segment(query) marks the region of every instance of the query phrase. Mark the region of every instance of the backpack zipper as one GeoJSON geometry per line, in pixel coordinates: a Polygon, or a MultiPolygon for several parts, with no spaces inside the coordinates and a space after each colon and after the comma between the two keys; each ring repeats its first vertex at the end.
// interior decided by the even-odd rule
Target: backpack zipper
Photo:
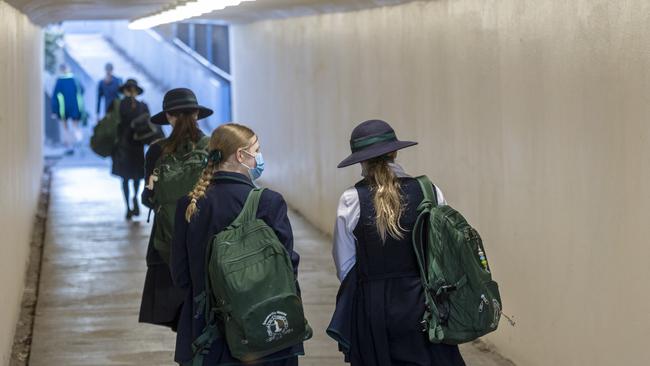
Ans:
{"type": "Polygon", "coordinates": [[[239,261],[246,258],[256,255],[265,250],[270,246],[265,246],[263,247],[258,249],[253,252],[248,253],[244,255],[239,256],[228,261],[229,262],[224,262],[224,264],[231,264],[239,261]]]}
{"type": "Polygon", "coordinates": [[[481,294],[481,301],[479,305],[479,313],[483,312],[484,306],[485,305],[489,305],[489,301],[488,300],[484,294],[481,294]]]}

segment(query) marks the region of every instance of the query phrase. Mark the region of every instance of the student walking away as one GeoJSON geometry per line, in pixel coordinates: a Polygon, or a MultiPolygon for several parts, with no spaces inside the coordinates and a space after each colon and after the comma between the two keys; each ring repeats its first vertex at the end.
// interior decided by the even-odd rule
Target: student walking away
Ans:
{"type": "Polygon", "coordinates": [[[176,330],[180,311],[186,292],[173,284],[168,263],[169,258],[177,199],[187,195],[192,190],[204,168],[207,160],[207,147],[209,140],[198,127],[198,120],[208,117],[213,113],[210,109],[199,105],[193,91],[183,88],[169,90],[165,95],[163,102],[163,111],[153,116],[150,121],[157,125],[171,124],[173,133],[167,138],[153,143],[147,151],[145,159],[145,175],[147,184],[142,194],[142,203],[155,212],[154,220],[146,257],[147,269],[139,318],[140,322],[166,326],[176,330]]]}
{"type": "Polygon", "coordinates": [[[67,65],[61,64],[59,69],[60,75],[57,79],[51,100],[52,116],[60,120],[63,128],[63,141],[66,148],[66,155],[70,155],[74,154],[74,148],[82,139],[82,132],[78,123],[85,117],[84,102],[83,95],[84,91],[83,87],[68,69],[67,65]],[[70,119],[71,124],[67,123],[70,119]]]}
{"type": "Polygon", "coordinates": [[[113,66],[110,62],[105,65],[106,76],[98,83],[97,100],[97,106],[96,110],[98,119],[100,118],[101,104],[102,98],[104,101],[104,109],[106,115],[108,113],[114,100],[119,99],[120,87],[122,84],[122,79],[114,75],[113,74],[113,66]]]}
{"type": "MultiPolygon", "coordinates": [[[[392,127],[384,121],[372,120],[361,123],[353,130],[350,142],[353,153],[339,164],[339,168],[361,163],[363,179],[342,194],[338,206],[334,237],[333,255],[339,279],[343,282],[337,297],[337,306],[327,333],[336,339],[348,362],[355,366],[423,365],[450,366],[465,364],[457,346],[430,342],[427,332],[423,332],[423,318],[425,314],[425,297],[417,259],[411,239],[418,215],[418,207],[424,196],[418,180],[408,175],[400,165],[395,162],[398,150],[415,145],[415,142],[398,140],[392,127]]],[[[437,205],[446,205],[441,190],[429,183],[437,205]]]]}
{"type": "Polygon", "coordinates": [[[112,154],[112,174],[122,178],[122,187],[126,208],[126,219],[129,220],[134,216],[140,216],[140,211],[138,201],[138,196],[141,184],[141,181],[144,177],[144,146],[141,142],[134,140],[133,136],[134,132],[131,126],[131,121],[143,114],[149,114],[148,106],[143,102],[137,100],[137,96],[141,95],[144,91],[134,79],[129,79],[125,84],[120,87],[120,92],[124,94],[125,98],[119,103],[119,111],[120,119],[117,128],[117,143],[112,154]],[[129,182],[133,189],[133,195],[131,195],[129,182]]]}
{"type": "Polygon", "coordinates": [[[311,337],[312,332],[305,320],[297,277],[299,256],[293,249],[293,235],[287,212],[287,205],[280,194],[271,190],[255,188],[254,180],[260,177],[265,167],[257,135],[248,127],[232,123],[220,126],[212,134],[209,146],[210,156],[209,161],[195,187],[190,194],[179,201],[176,213],[174,237],[171,256],[171,271],[175,283],[188,291],[179,322],[175,355],[175,361],[182,365],[298,365],[298,355],[304,354],[303,341],[311,337]]]}

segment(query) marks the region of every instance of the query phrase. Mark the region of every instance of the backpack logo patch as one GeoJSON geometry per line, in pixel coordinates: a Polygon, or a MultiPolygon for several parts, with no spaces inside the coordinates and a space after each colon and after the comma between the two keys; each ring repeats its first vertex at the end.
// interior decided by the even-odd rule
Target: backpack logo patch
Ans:
{"type": "Polygon", "coordinates": [[[272,342],[282,338],[285,335],[292,333],[293,329],[289,328],[289,324],[286,313],[279,311],[275,311],[266,316],[263,324],[266,328],[268,337],[265,342],[272,342]]]}

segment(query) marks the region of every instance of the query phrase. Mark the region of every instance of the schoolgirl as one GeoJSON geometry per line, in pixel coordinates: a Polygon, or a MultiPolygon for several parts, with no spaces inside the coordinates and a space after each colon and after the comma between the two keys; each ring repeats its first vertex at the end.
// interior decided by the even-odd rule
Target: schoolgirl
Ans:
{"type": "Polygon", "coordinates": [[[149,112],[147,104],[136,99],[144,92],[135,79],[128,79],[118,90],[124,95],[124,99],[119,103],[120,122],[117,129],[118,135],[118,141],[115,149],[112,154],[112,174],[122,178],[122,189],[126,207],[126,219],[129,220],[134,216],[138,216],[140,212],[138,201],[138,196],[142,180],[144,177],[144,146],[142,142],[136,141],[133,137],[134,131],[130,123],[136,118],[141,115],[149,112]],[[132,183],[133,193],[131,196],[129,183],[132,183]]]}
{"type": "MultiPolygon", "coordinates": [[[[423,197],[419,183],[407,174],[401,166],[395,162],[398,150],[415,145],[416,142],[398,140],[392,127],[384,121],[372,120],[359,124],[353,131],[350,141],[352,153],[338,165],[339,169],[361,162],[363,179],[343,193],[339,201],[334,236],[333,256],[339,278],[343,283],[337,301],[337,306],[328,333],[334,334],[346,356],[353,366],[394,366],[401,365],[452,366],[465,364],[456,346],[429,343],[421,324],[425,303],[417,263],[411,240],[411,232],[415,223],[417,207],[423,197]]],[[[446,204],[441,191],[435,186],[439,204],[446,204]]]]}
{"type": "MultiPolygon", "coordinates": [[[[171,125],[173,129],[169,137],[152,144],[148,150],[145,159],[144,169],[147,184],[142,194],[142,203],[151,209],[156,209],[156,177],[154,171],[160,159],[166,156],[180,152],[186,152],[199,148],[199,143],[205,136],[198,126],[198,120],[208,117],[213,113],[210,109],[198,104],[195,94],[190,89],[182,88],[169,90],[165,95],[163,102],[163,111],[151,117],[151,122],[158,125],[171,125]]],[[[165,259],[165,254],[156,249],[154,240],[158,227],[162,222],[155,216],[146,256],[147,270],[144,287],[139,318],[139,322],[165,326],[176,330],[182,304],[185,298],[185,291],[172,283],[169,265],[165,259]]],[[[172,246],[170,237],[169,246],[172,246]]]]}
{"type": "MultiPolygon", "coordinates": [[[[179,287],[188,290],[180,318],[176,344],[175,361],[182,365],[191,364],[193,356],[192,344],[202,333],[205,327],[205,317],[200,306],[194,299],[205,290],[205,260],[206,246],[213,237],[231,224],[240,213],[249,194],[255,186],[253,181],[261,176],[264,169],[264,161],[261,153],[258,137],[250,128],[239,124],[230,123],[222,125],[213,132],[209,144],[210,160],[195,188],[188,196],[180,200],[177,207],[174,237],[171,256],[171,270],[174,282],[179,287]]],[[[266,188],[262,193],[256,216],[270,226],[289,254],[296,277],[300,257],[293,249],[293,233],[287,213],[287,205],[280,194],[266,188]]],[[[232,356],[223,337],[218,337],[211,344],[203,356],[203,365],[242,364],[232,356]]],[[[301,343],[247,364],[283,366],[298,365],[297,356],[305,353],[301,343]]]]}

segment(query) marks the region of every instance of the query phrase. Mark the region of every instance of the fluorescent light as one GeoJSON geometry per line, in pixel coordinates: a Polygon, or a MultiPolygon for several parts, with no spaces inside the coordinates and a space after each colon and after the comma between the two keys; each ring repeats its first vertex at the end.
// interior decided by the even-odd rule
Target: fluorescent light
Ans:
{"type": "Polygon", "coordinates": [[[134,20],[129,25],[129,29],[147,29],[164,24],[182,21],[188,19],[216,11],[222,10],[228,7],[237,6],[244,2],[256,1],[254,0],[195,0],[177,6],[171,9],[159,12],[159,13],[134,20]]]}

